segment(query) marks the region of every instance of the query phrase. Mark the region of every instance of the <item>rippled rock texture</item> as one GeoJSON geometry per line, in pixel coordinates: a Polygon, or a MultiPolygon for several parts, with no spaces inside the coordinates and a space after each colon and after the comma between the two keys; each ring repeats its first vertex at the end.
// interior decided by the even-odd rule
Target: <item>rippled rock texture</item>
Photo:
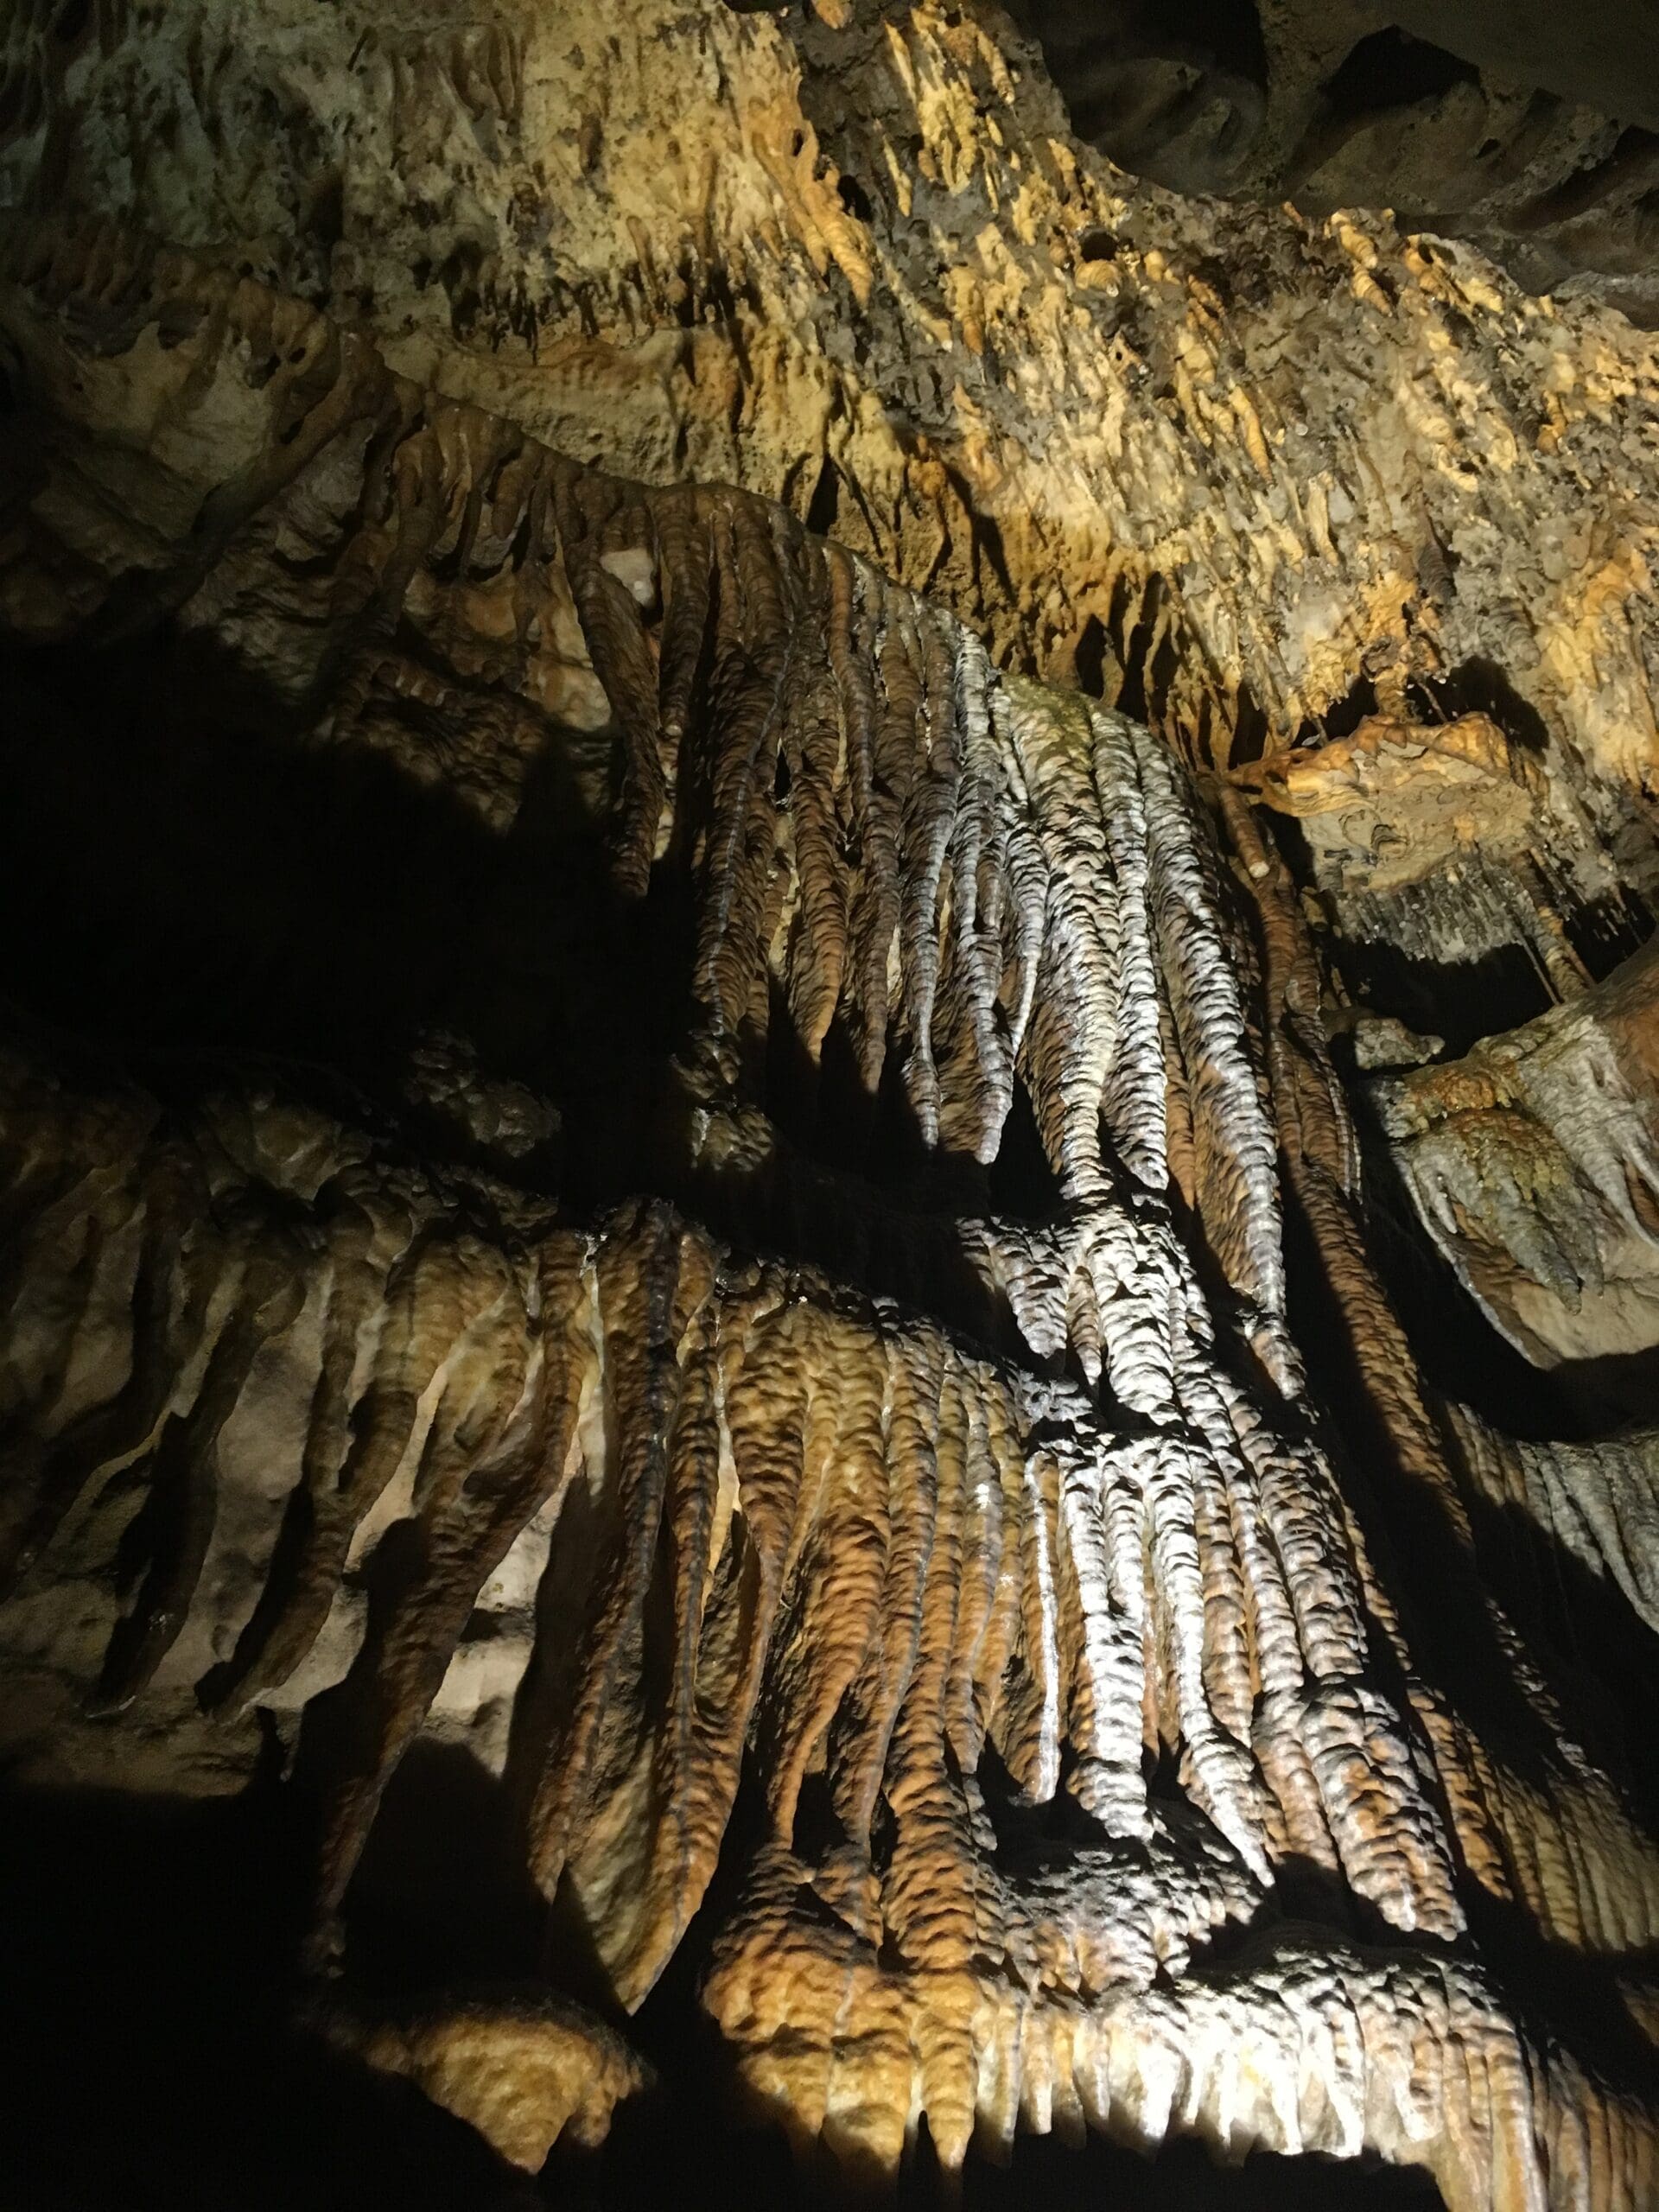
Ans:
{"type": "Polygon", "coordinates": [[[350,2063],[411,2082],[523,2171],[629,2128],[687,2048],[636,2031],[678,1988],[715,2038],[721,2087],[847,2181],[1006,2156],[1019,2131],[1424,2169],[1450,2208],[1643,2206],[1658,2195],[1659,1812],[1644,1775],[1653,1687],[1656,1061],[1652,1041],[1654,346],[1616,315],[1527,298],[1472,256],[1359,219],[1235,214],[1130,182],[1080,148],[1007,22],[955,10],[331,10],[190,3],[153,24],[112,8],[12,12],[1,325],[9,382],[0,598],[12,683],[0,1217],[3,1737],[14,1790],[280,1804],[300,1827],[293,2014],[350,2063]]]}

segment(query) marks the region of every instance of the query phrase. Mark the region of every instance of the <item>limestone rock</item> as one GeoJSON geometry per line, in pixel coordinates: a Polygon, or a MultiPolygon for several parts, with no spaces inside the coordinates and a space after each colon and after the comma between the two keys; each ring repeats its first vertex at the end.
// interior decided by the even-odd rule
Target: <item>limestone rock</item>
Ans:
{"type": "Polygon", "coordinates": [[[321,2023],[328,2039],[385,2074],[406,2076],[437,2103],[477,2128],[506,2159],[532,2173],[541,2170],[553,2145],[563,2139],[587,2149],[604,2140],[616,2102],[645,2085],[645,2069],[619,2037],[573,2007],[543,1999],[534,2009],[478,2001],[441,2016],[368,2022],[334,2014],[321,2023]]]}
{"type": "Polygon", "coordinates": [[[1372,1092],[1425,1224],[1495,1324],[1533,1358],[1548,1363],[1643,1352],[1659,1344],[1659,960],[1651,948],[1636,955],[1603,983],[1522,1027],[1489,1039],[1461,1060],[1378,1081],[1372,1092]]]}
{"type": "Polygon", "coordinates": [[[926,2131],[947,2171],[1028,2130],[1421,2165],[1452,2210],[1648,2205],[1659,2191],[1649,1956],[1659,1936],[1659,1826],[1620,1720],[1653,1681],[1651,1434],[1522,1433],[1430,1387],[1394,1295],[1354,1109],[1375,1116],[1434,1249],[1529,1359],[1575,1364],[1651,1347],[1656,1290],[1654,839],[1654,343],[1601,308],[1527,298],[1478,258],[1365,217],[1235,211],[1133,183],[1074,142],[1028,48],[990,11],[835,4],[773,17],[709,4],[382,9],[186,0],[155,22],[115,8],[10,13],[0,300],[9,403],[0,617],[16,690],[10,777],[39,813],[7,848],[14,907],[54,912],[63,964],[12,963],[0,1077],[0,1730],[13,1786],[193,1796],[278,1788],[315,1822],[297,2002],[342,2045],[467,2120],[521,2168],[621,2126],[648,2073],[627,2027],[684,1965],[747,2102],[858,2177],[893,2176],[926,2131]],[[478,1808],[493,1952],[423,1859],[458,1775],[478,1808]],[[406,1981],[434,1925],[451,1946],[429,1988],[377,1991],[391,1924],[406,1981]],[[1612,1636],[1627,1681],[1564,1645],[1562,1624],[1612,1636]],[[1541,1593],[1514,1567],[1517,1528],[1568,1594],[1541,1593]],[[1522,961],[1526,1020],[1487,1000],[1522,961]]]}
{"type": "Polygon", "coordinates": [[[1253,195],[1319,212],[1351,205],[1391,207],[1410,226],[1472,239],[1531,287],[1609,298],[1649,326],[1659,316],[1651,270],[1652,135],[1659,125],[1659,34],[1643,11],[1599,0],[1577,13],[1568,38],[1544,0],[1405,0],[1333,10],[1317,0],[1268,0],[1260,7],[1067,5],[1065,0],[1020,0],[1014,12],[1039,40],[1078,130],[1123,166],[1185,191],[1253,195]]]}

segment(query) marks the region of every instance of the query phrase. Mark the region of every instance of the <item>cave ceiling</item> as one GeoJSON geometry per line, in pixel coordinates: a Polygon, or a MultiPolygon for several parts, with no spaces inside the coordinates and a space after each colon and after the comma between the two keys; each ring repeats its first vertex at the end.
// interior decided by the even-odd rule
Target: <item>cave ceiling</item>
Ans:
{"type": "Polygon", "coordinates": [[[1570,16],[1538,0],[1453,0],[1453,4],[1389,6],[1354,0],[1198,0],[1190,6],[1121,0],[1021,0],[1014,14],[1039,43],[1077,130],[1120,164],[1185,192],[1241,195],[1323,213],[1355,205],[1389,207],[1403,225],[1471,239],[1528,287],[1611,300],[1646,326],[1659,321],[1659,17],[1639,0],[1593,0],[1570,16]]]}
{"type": "Polygon", "coordinates": [[[0,12],[0,728],[10,801],[0,829],[0,1914],[16,1955],[2,2111],[25,2206],[651,2203],[693,2168],[717,2195],[1319,2206],[1641,2212],[1659,2202],[1659,37],[1645,9],[1448,8],[881,4],[736,10],[718,0],[17,0],[0,12]]]}

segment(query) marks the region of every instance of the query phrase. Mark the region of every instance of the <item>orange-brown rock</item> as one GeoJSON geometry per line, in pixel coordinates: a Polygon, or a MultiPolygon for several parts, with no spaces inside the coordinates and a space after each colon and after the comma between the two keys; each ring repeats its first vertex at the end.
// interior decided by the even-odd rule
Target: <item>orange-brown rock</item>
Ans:
{"type": "Polygon", "coordinates": [[[1019,2129],[1421,2166],[1453,2212],[1643,2207],[1659,2195],[1650,1954],[1659,1936],[1659,1835],[1639,1738],[1656,1605],[1652,1437],[1533,1370],[1618,1359],[1636,1411],[1659,1300],[1653,903],[1653,342],[1598,308],[1526,298],[1472,256],[1360,215],[1243,214],[1135,186],[1071,141],[1030,53],[992,11],[834,4],[773,18],[714,5],[326,10],[187,0],[162,22],[72,6],[8,18],[0,315],[7,378],[0,626],[14,690],[0,1076],[0,1732],[11,1789],[295,1804],[308,1815],[299,2016],[470,2124],[523,2171],[628,2126],[654,2016],[690,1979],[747,2103],[857,2177],[1006,2152],[1019,2129]],[[1497,1408],[1472,1293],[1539,1395],[1497,1408]],[[435,1846],[474,1819],[481,1935],[435,1846]],[[1437,1342],[1402,1243],[1458,1323],[1437,1342]]]}

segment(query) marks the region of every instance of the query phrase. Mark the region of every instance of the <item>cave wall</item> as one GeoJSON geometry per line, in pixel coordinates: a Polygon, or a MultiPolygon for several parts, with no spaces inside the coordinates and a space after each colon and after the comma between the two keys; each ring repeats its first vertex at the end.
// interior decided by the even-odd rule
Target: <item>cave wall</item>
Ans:
{"type": "Polygon", "coordinates": [[[1652,274],[1659,174],[1659,32],[1647,10],[1607,0],[1575,12],[1568,35],[1554,11],[1532,0],[1482,0],[1447,6],[1320,5],[1300,0],[1169,7],[1024,0],[1017,14],[1041,48],[1078,131],[1121,164],[1181,190],[1296,201],[1307,213],[1348,206],[1389,207],[1405,225],[1473,240],[1530,289],[1605,299],[1649,327],[1659,315],[1652,274]]]}
{"type": "Polygon", "coordinates": [[[16,1787],[234,1798],[275,1766],[314,1821],[296,1972],[310,2020],[340,2052],[416,2083],[521,2168],[624,2126],[650,2075],[630,2018],[689,1955],[729,2075],[794,2144],[856,2176],[1006,2151],[1019,2130],[1423,2166],[1450,2206],[1643,2204],[1656,2185],[1649,1974],[1659,1853],[1643,1755],[1651,1692],[1656,1193],[1652,1041],[1654,342],[1603,303],[1530,296],[1473,252],[1368,216],[1225,207],[1132,181],[1075,140],[1031,46],[989,11],[477,10],[238,10],[202,0],[154,22],[111,6],[15,11],[7,27],[3,622],[15,688],[7,883],[5,1742],[16,1787]],[[449,1759],[501,1837],[489,1932],[423,1977],[410,1932],[447,1908],[389,1867],[446,1817],[427,1780],[449,1759]]]}

